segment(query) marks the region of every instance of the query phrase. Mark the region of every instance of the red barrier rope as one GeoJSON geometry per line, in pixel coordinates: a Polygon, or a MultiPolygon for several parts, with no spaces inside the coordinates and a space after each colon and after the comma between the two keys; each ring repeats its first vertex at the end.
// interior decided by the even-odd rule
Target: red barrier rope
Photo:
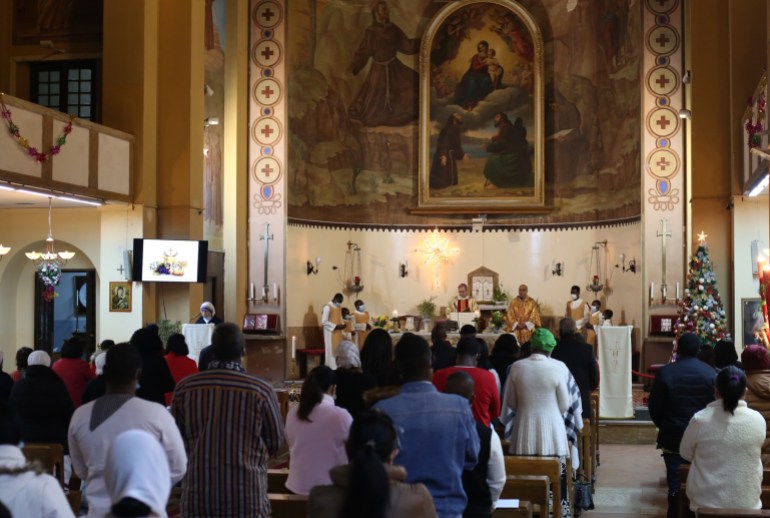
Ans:
{"type": "Polygon", "coordinates": [[[655,377],[654,375],[645,374],[634,370],[632,368],[632,374],[638,376],[645,378],[652,379],[656,378],[655,377]]]}

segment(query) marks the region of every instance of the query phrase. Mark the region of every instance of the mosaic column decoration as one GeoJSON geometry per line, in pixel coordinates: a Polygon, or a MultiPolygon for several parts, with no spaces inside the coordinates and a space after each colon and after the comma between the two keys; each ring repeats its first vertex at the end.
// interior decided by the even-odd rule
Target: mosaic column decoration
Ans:
{"type": "Polygon", "coordinates": [[[249,206],[249,290],[248,295],[250,312],[258,310],[282,314],[282,326],[285,322],[285,264],[286,206],[285,202],[286,138],[284,130],[286,86],[285,56],[282,45],[285,40],[285,10],[283,2],[272,0],[263,1],[252,0],[250,8],[251,21],[250,32],[249,172],[249,206]]]}
{"type": "Polygon", "coordinates": [[[680,110],[684,108],[686,84],[682,82],[684,53],[683,44],[683,11],[682,0],[644,0],[644,85],[642,105],[643,115],[642,147],[644,248],[644,307],[671,306],[670,312],[675,312],[676,286],[684,279],[683,245],[685,241],[684,228],[686,203],[686,133],[689,120],[680,117],[680,110]],[[672,253],[666,254],[666,247],[672,253]]]}

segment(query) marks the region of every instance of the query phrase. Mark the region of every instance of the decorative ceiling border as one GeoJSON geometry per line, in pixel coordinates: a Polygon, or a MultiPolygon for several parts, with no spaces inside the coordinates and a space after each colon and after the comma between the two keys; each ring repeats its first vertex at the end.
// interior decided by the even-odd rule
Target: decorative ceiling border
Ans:
{"type": "MultiPolygon", "coordinates": [[[[472,228],[473,222],[453,225],[442,224],[432,225],[391,225],[361,224],[326,222],[320,222],[316,220],[304,220],[296,218],[288,218],[287,223],[288,227],[345,231],[354,230],[364,230],[390,232],[394,231],[407,232],[429,232],[435,229],[445,232],[477,232],[472,228]]],[[[515,225],[484,222],[482,232],[525,232],[544,231],[577,230],[625,227],[631,226],[641,221],[641,215],[610,221],[592,222],[566,223],[515,225]]]]}

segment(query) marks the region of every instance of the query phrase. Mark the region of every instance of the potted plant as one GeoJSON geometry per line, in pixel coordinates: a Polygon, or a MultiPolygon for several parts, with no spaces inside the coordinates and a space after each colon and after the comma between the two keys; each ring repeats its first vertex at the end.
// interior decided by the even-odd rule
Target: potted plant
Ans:
{"type": "Polygon", "coordinates": [[[503,304],[508,302],[509,296],[508,292],[504,289],[502,284],[499,284],[494,290],[492,298],[494,303],[503,304]]]}
{"type": "Polygon", "coordinates": [[[425,299],[417,305],[417,309],[420,316],[424,319],[430,319],[434,317],[436,309],[436,304],[432,301],[437,297],[433,296],[431,298],[425,299]]]}

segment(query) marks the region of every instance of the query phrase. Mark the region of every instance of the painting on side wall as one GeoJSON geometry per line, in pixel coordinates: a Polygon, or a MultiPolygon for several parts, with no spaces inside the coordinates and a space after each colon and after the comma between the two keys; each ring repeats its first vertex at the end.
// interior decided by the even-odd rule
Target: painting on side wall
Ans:
{"type": "Polygon", "coordinates": [[[764,319],[760,298],[746,298],[741,300],[743,331],[743,348],[752,345],[763,345],[758,336],[764,325],[764,319]]]}
{"type": "Polygon", "coordinates": [[[109,312],[131,312],[132,302],[132,287],[130,282],[109,282],[110,295],[109,312]]]}
{"type": "Polygon", "coordinates": [[[543,43],[537,23],[528,11],[515,2],[504,0],[450,3],[431,20],[423,37],[421,53],[420,154],[419,202],[421,207],[457,208],[462,210],[500,208],[523,212],[544,205],[543,142],[543,43]]]}
{"type": "Polygon", "coordinates": [[[50,39],[55,44],[64,41],[100,41],[102,33],[103,0],[13,0],[13,22],[12,37],[14,45],[29,44],[38,44],[43,40],[50,39]]]}

